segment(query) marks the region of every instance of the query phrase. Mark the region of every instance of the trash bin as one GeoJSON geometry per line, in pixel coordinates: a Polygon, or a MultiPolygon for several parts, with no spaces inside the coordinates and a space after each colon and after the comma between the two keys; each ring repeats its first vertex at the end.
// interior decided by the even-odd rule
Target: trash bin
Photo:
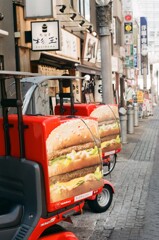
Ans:
{"type": "Polygon", "coordinates": [[[122,144],[128,143],[127,142],[127,118],[126,109],[122,107],[119,109],[120,122],[121,132],[121,140],[122,144]]]}
{"type": "Polygon", "coordinates": [[[132,105],[128,105],[127,110],[127,132],[130,134],[134,133],[134,113],[133,106],[132,105]]]}

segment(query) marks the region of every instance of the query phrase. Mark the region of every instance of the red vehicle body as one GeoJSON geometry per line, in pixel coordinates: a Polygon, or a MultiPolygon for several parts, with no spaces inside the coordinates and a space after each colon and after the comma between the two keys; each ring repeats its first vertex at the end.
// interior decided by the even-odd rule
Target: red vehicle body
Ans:
{"type": "Polygon", "coordinates": [[[20,91],[20,80],[24,73],[9,73],[0,71],[0,81],[2,92],[2,100],[1,102],[3,115],[0,119],[0,137],[1,141],[0,146],[0,239],[11,240],[11,239],[34,240],[38,239],[45,240],[66,240],[64,239],[73,240],[78,238],[72,233],[64,231],[58,233],[48,230],[50,229],[61,221],[68,221],[71,215],[81,211],[86,200],[95,203],[98,196],[102,193],[103,187],[106,187],[106,191],[110,193],[111,197],[107,207],[102,206],[102,211],[104,211],[110,206],[114,189],[111,183],[106,180],[103,180],[103,184],[98,188],[92,188],[91,191],[83,193],[76,197],[71,197],[60,201],[52,202],[50,195],[50,186],[48,170],[48,160],[46,152],[46,140],[51,130],[67,121],[72,121],[69,119],[57,116],[30,116],[22,115],[22,103],[20,91]],[[16,99],[8,99],[6,94],[5,85],[6,79],[15,76],[16,95],[16,99]],[[15,107],[17,110],[17,114],[8,114],[8,108],[15,107]]]}
{"type": "MultiPolygon", "coordinates": [[[[94,110],[99,107],[103,105],[101,104],[90,103],[88,104],[84,103],[80,104],[77,103],[72,106],[74,108],[72,109],[71,110],[71,105],[68,103],[64,103],[62,106],[59,104],[55,106],[55,114],[69,115],[70,114],[73,112],[75,116],[90,116],[93,111],[94,110]]],[[[119,153],[121,150],[121,146],[118,148],[112,149],[111,151],[107,151],[103,150],[102,153],[103,165],[104,167],[105,165],[103,173],[105,177],[107,175],[114,169],[116,163],[117,153],[119,153]]],[[[115,115],[114,114],[114,120],[118,121],[115,119],[115,115]]],[[[109,105],[110,107],[112,106],[110,105],[109,105]]]]}

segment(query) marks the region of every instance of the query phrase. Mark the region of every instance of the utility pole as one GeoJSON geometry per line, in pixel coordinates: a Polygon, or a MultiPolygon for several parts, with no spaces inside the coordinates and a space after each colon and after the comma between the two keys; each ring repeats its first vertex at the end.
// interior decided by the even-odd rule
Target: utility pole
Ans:
{"type": "Polygon", "coordinates": [[[102,93],[103,103],[107,104],[114,103],[113,93],[112,82],[112,68],[111,59],[112,55],[111,42],[111,34],[110,32],[112,20],[112,0],[96,0],[96,7],[97,27],[98,33],[100,37],[101,57],[101,62],[102,82],[102,93]]]}

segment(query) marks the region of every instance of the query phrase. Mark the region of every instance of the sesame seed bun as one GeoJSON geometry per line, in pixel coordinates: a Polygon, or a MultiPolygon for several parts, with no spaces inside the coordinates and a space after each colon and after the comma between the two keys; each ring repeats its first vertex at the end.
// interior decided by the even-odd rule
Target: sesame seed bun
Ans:
{"type": "Polygon", "coordinates": [[[83,145],[89,143],[93,143],[94,146],[98,143],[94,141],[97,139],[99,145],[100,139],[98,128],[98,122],[92,119],[80,120],[82,119],[74,119],[67,122],[63,123],[52,131],[49,135],[46,141],[46,145],[48,160],[49,160],[60,154],[61,153],[62,154],[65,152],[61,152],[63,149],[66,153],[72,151],[68,148],[74,147],[72,148],[77,149],[77,146],[81,146],[81,150],[83,146],[83,145]]]}
{"type": "Polygon", "coordinates": [[[95,109],[94,109],[90,115],[92,117],[97,118],[98,122],[103,122],[112,120],[116,120],[120,118],[119,117],[118,109],[117,105],[102,105],[100,106],[99,106],[95,109]]]}

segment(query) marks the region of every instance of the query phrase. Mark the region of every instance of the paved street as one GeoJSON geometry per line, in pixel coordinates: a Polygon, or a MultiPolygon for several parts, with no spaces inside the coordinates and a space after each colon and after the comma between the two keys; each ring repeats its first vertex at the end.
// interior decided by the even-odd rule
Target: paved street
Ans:
{"type": "Polygon", "coordinates": [[[146,119],[141,119],[139,122],[139,127],[135,127],[135,134],[128,134],[128,144],[125,144],[121,153],[119,154],[117,164],[111,175],[106,178],[115,185],[115,192],[112,205],[106,213],[98,214],[92,213],[86,205],[84,209],[84,214],[72,217],[73,225],[68,223],[62,224],[63,226],[72,231],[79,237],[79,240],[137,240],[159,240],[159,144],[159,109],[157,106],[154,110],[154,115],[146,119]]]}

